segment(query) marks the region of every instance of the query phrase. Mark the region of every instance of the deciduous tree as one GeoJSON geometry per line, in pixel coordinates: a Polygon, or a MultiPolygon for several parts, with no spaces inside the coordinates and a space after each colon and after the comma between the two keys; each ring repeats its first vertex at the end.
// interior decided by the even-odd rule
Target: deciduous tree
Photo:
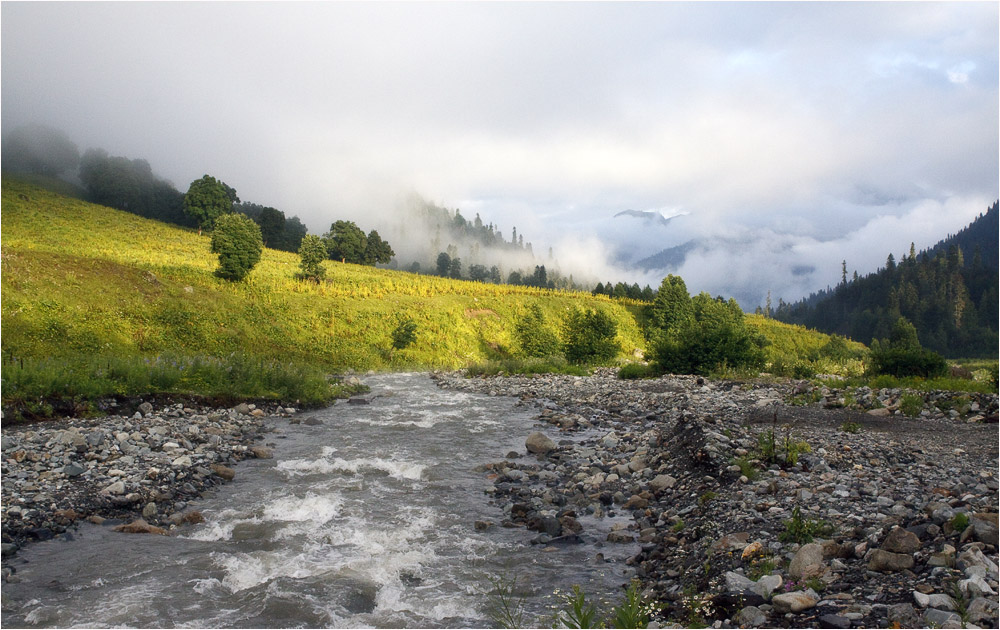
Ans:
{"type": "Polygon", "coordinates": [[[219,255],[219,267],[215,272],[218,277],[233,281],[239,281],[246,277],[260,259],[263,245],[259,226],[245,215],[231,213],[220,216],[216,219],[211,241],[211,251],[219,255]]]}
{"type": "Polygon", "coordinates": [[[352,221],[338,220],[332,224],[329,232],[323,236],[330,259],[345,262],[363,264],[367,245],[367,238],[363,231],[352,221]]]}
{"type": "Polygon", "coordinates": [[[325,277],[325,270],[322,263],[329,256],[325,245],[320,237],[308,234],[303,237],[298,251],[300,258],[300,271],[296,276],[301,279],[307,279],[319,282],[325,277]]]}
{"type": "Polygon", "coordinates": [[[184,199],[183,205],[185,213],[197,222],[200,236],[203,229],[212,229],[217,218],[232,211],[236,191],[213,177],[206,174],[201,178],[192,182],[184,199]]]}

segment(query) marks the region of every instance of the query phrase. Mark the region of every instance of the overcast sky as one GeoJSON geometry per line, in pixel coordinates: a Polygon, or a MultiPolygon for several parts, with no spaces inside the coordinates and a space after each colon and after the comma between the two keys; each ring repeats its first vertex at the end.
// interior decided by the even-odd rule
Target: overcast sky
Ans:
{"type": "MultiPolygon", "coordinates": [[[[691,289],[734,294],[733,281],[769,287],[789,299],[839,280],[841,258],[864,274],[913,242],[923,248],[965,225],[998,197],[998,53],[998,3],[352,3],[94,3],[2,2],[2,123],[5,130],[30,121],[61,128],[80,146],[143,159],[180,189],[207,172],[235,187],[241,198],[299,215],[313,232],[323,232],[334,218],[368,218],[391,210],[398,193],[409,191],[524,234],[539,247],[554,246],[563,264],[592,265],[623,243],[600,242],[609,217],[624,209],[688,212],[685,238],[719,234],[748,243],[738,254],[707,250],[682,270],[691,289]],[[786,278],[788,265],[809,262],[817,272],[786,278]]],[[[634,246],[647,256],[660,248],[639,230],[634,246]]],[[[622,280],[627,272],[604,266],[593,270],[605,279],[622,280]]]]}

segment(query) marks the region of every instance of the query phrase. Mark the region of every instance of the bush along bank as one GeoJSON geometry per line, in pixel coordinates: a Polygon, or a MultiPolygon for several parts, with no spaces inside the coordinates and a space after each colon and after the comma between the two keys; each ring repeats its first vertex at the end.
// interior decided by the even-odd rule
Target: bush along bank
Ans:
{"type": "Polygon", "coordinates": [[[644,600],[656,602],[659,627],[961,627],[997,626],[997,444],[995,424],[962,422],[946,416],[917,419],[873,416],[851,409],[787,405],[795,385],[753,385],[671,376],[642,381],[620,381],[601,369],[590,379],[564,376],[467,379],[455,374],[437,376],[442,387],[519,397],[540,405],[539,420],[550,426],[526,442],[525,451],[489,465],[499,524],[526,528],[525,540],[553,553],[576,540],[629,548],[626,569],[641,580],[644,600]],[[609,527],[583,526],[585,514],[617,522],[609,527]]]}
{"type": "Polygon", "coordinates": [[[924,391],[905,388],[837,387],[801,381],[794,385],[793,394],[788,400],[792,405],[812,405],[827,409],[848,408],[863,411],[874,417],[904,416],[936,419],[947,418],[972,423],[998,423],[998,395],[994,393],[960,392],[937,390],[924,391]]]}

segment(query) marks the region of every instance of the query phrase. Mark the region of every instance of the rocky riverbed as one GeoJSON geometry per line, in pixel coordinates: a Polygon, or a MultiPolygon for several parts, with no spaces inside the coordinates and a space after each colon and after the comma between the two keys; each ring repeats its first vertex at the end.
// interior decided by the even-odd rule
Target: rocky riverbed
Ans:
{"type": "Polygon", "coordinates": [[[206,490],[235,477],[234,464],[249,457],[271,458],[271,449],[257,444],[266,428],[264,422],[277,416],[292,416],[296,410],[275,405],[268,407],[242,404],[227,410],[180,403],[159,406],[143,401],[134,413],[86,419],[69,419],[21,425],[4,426],[0,451],[3,484],[0,517],[2,522],[3,580],[17,580],[14,567],[7,562],[22,545],[38,540],[72,536],[70,529],[77,522],[84,519],[128,532],[165,533],[173,526],[199,521],[200,515],[187,507],[206,490]]]}
{"type": "MultiPolygon", "coordinates": [[[[475,522],[476,529],[524,528],[524,542],[550,552],[585,541],[607,548],[594,559],[616,556],[607,547],[637,549],[625,568],[641,580],[645,595],[663,606],[653,625],[736,627],[998,627],[998,437],[996,396],[829,388],[804,382],[740,383],[671,376],[641,381],[619,381],[609,369],[588,377],[554,376],[466,379],[460,372],[433,375],[440,388],[521,398],[549,428],[526,437],[524,450],[483,466],[481,474],[494,481],[488,498],[496,507],[496,520],[475,522]]],[[[301,422],[294,409],[243,405],[228,410],[181,404],[145,403],[133,412],[101,418],[5,426],[1,443],[4,580],[17,581],[13,557],[19,547],[34,540],[73,536],[72,524],[85,519],[130,531],[161,533],[198,519],[196,500],[208,489],[234,477],[241,459],[272,456],[260,440],[273,426],[301,422]]]]}
{"type": "Polygon", "coordinates": [[[552,425],[551,431],[527,437],[525,448],[538,457],[534,462],[515,452],[483,469],[495,481],[492,493],[503,526],[526,528],[525,540],[549,549],[587,539],[581,516],[632,516],[606,536],[605,544],[638,543],[640,551],[629,560],[647,596],[664,606],[654,622],[658,626],[883,628],[888,627],[998,627],[998,441],[997,396],[831,389],[804,383],[736,383],[675,376],[628,382],[617,380],[611,370],[588,378],[557,376],[466,379],[460,374],[436,375],[440,387],[517,397],[539,408],[539,419],[552,425]],[[923,401],[918,418],[905,417],[899,408],[906,397],[923,401]]]}

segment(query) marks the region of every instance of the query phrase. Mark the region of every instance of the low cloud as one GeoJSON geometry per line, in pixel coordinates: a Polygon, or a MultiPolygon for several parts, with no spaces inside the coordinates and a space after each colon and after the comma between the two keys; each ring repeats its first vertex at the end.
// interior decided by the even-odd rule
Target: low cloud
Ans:
{"type": "Polygon", "coordinates": [[[80,148],[103,147],[113,154],[144,159],[180,188],[207,172],[236,187],[243,199],[277,207],[321,234],[334,219],[347,218],[367,227],[393,223],[399,198],[415,190],[428,199],[525,235],[540,253],[552,246],[565,274],[644,283],[653,279],[626,267],[626,262],[694,238],[717,239],[693,252],[681,270],[690,286],[751,301],[754,295],[797,297],[838,280],[840,259],[865,274],[901,248],[877,235],[930,243],[959,227],[998,197],[998,5],[991,3],[513,3],[395,4],[309,3],[2,3],[3,128],[36,122],[64,129],[80,148]],[[620,210],[673,208],[690,214],[664,232],[607,223],[620,210]],[[948,217],[926,217],[919,209],[933,208],[948,217]]]}

